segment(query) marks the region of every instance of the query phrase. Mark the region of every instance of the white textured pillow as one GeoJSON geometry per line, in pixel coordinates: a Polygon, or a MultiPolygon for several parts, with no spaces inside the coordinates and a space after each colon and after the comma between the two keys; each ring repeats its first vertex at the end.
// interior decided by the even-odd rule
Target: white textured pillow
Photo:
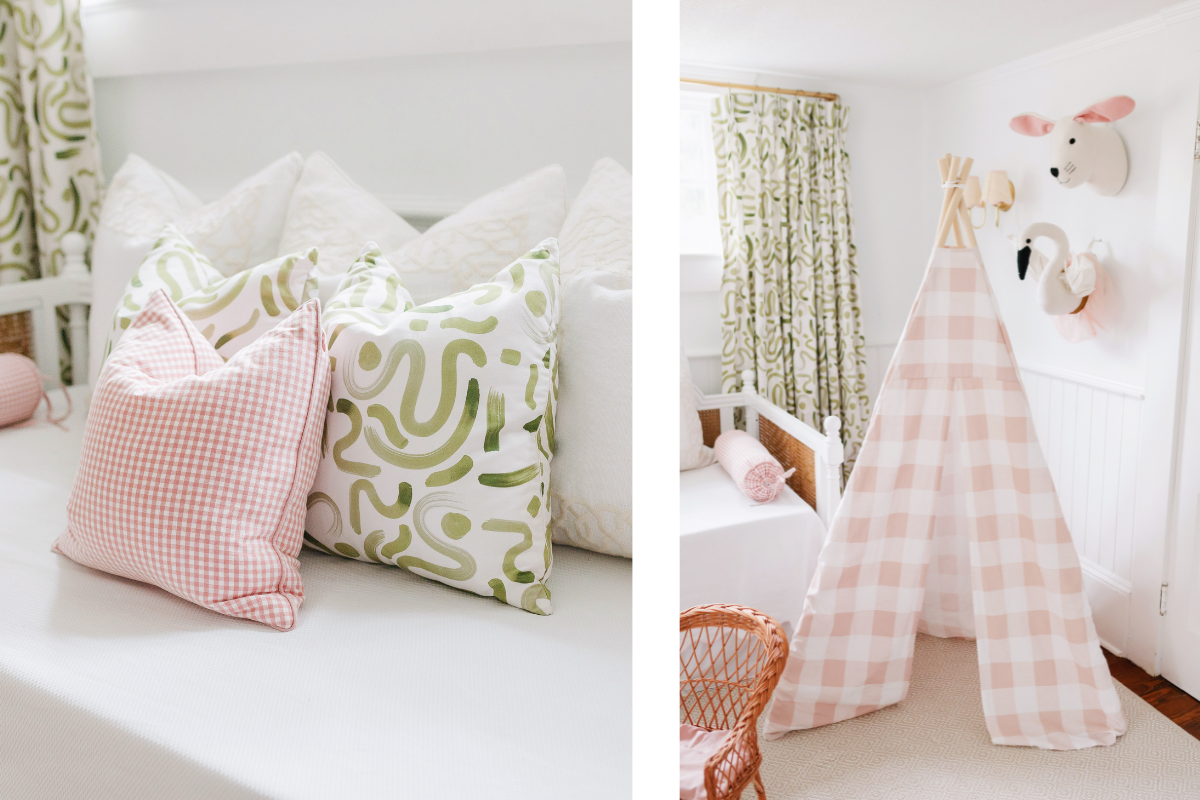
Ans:
{"type": "Polygon", "coordinates": [[[603,553],[632,558],[632,291],[624,288],[618,275],[593,269],[571,277],[562,287],[563,314],[559,339],[560,371],[560,399],[555,423],[556,451],[551,465],[554,542],[568,544],[603,553]]]}
{"type": "Polygon", "coordinates": [[[615,288],[632,288],[632,179],[630,173],[613,159],[605,158],[596,162],[585,185],[572,206],[559,236],[564,280],[582,270],[597,270],[614,274],[620,280],[615,288]]]}
{"type": "Polygon", "coordinates": [[[291,153],[243,182],[218,201],[204,205],[182,185],[137,155],[130,155],[114,177],[108,189],[96,233],[91,260],[93,298],[89,329],[89,383],[94,383],[99,371],[109,324],[127,284],[157,240],[164,226],[172,223],[225,276],[276,257],[291,192],[304,164],[298,153],[291,153]]]}
{"type": "Polygon", "coordinates": [[[703,431],[695,400],[695,391],[688,361],[681,347],[680,384],[680,470],[684,471],[711,465],[716,460],[712,449],[703,443],[703,431]]]}
{"type": "Polygon", "coordinates": [[[134,239],[156,238],[164,226],[202,207],[203,203],[181,184],[137,155],[131,153],[114,176],[107,189],[99,220],[101,227],[134,239]]]}
{"type": "Polygon", "coordinates": [[[299,154],[294,151],[238,184],[223,197],[192,212],[175,222],[176,226],[213,264],[223,274],[228,276],[276,257],[291,195],[301,173],[303,162],[299,154]]]}
{"type": "Polygon", "coordinates": [[[397,250],[385,253],[387,259],[401,275],[415,302],[421,304],[484,282],[545,239],[559,236],[567,211],[564,173],[560,166],[552,164],[475,201],[459,212],[442,220],[418,237],[397,250]]]}
{"type": "Polygon", "coordinates": [[[313,246],[319,247],[321,257],[318,272],[322,275],[340,275],[345,273],[355,261],[366,241],[373,241],[383,252],[390,252],[418,236],[419,232],[368,192],[357,185],[323,152],[314,152],[304,163],[303,171],[292,194],[278,250],[279,255],[305,250],[313,246]]]}

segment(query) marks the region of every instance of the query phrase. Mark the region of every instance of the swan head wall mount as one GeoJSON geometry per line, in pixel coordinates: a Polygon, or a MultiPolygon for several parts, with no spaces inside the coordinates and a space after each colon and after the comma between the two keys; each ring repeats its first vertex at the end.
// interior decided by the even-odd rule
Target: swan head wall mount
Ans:
{"type": "Polygon", "coordinates": [[[1069,315],[1082,311],[1087,302],[1087,297],[1094,290],[1096,280],[1094,260],[1082,257],[1071,259],[1069,240],[1062,228],[1049,223],[1039,222],[1028,226],[1016,241],[1019,279],[1024,280],[1032,263],[1034,267],[1034,278],[1038,280],[1037,295],[1039,305],[1045,313],[1054,316],[1069,315]],[[1032,246],[1038,238],[1049,238],[1054,244],[1053,254],[1048,260],[1032,246]]]}
{"type": "Polygon", "coordinates": [[[1105,196],[1117,195],[1124,186],[1128,173],[1128,155],[1123,141],[1117,131],[1107,124],[1126,117],[1134,110],[1135,102],[1127,96],[1115,96],[1088,107],[1076,114],[1063,117],[1055,121],[1034,113],[1018,115],[1010,120],[1009,127],[1019,134],[1036,137],[1050,136],[1050,175],[1058,184],[1067,188],[1076,188],[1086,183],[1098,194],[1105,196]]]}

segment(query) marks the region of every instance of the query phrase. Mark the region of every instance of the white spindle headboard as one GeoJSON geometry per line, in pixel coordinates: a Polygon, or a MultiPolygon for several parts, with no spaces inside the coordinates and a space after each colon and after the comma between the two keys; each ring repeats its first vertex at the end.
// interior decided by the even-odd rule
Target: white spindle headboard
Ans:
{"type": "Polygon", "coordinates": [[[31,315],[33,339],[33,357],[40,371],[46,376],[58,376],[61,351],[59,341],[56,308],[66,306],[69,315],[68,333],[72,354],[72,373],[76,382],[81,382],[88,373],[87,309],[91,302],[91,278],[84,258],[87,246],[86,238],[76,231],[63,235],[62,246],[67,259],[59,276],[0,285],[0,315],[29,311],[31,315]]]}

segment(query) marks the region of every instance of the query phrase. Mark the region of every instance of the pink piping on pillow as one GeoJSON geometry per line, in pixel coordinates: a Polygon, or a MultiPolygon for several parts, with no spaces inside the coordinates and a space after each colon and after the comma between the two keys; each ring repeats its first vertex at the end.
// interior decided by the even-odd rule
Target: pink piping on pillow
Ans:
{"type": "Polygon", "coordinates": [[[714,452],[718,461],[742,492],[752,500],[762,503],[773,501],[783,489],[794,470],[784,471],[779,463],[757,439],[740,430],[730,430],[720,435],[714,445],[714,452]]]}

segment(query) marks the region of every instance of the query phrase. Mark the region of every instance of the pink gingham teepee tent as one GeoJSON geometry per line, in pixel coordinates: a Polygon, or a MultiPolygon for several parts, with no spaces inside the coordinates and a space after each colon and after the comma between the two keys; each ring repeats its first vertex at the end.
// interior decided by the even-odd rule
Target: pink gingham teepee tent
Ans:
{"type": "Polygon", "coordinates": [[[1094,628],[1077,555],[1036,436],[1008,336],[998,311],[960,196],[972,162],[948,156],[939,162],[946,189],[935,247],[924,280],[884,382],[862,449],[835,516],[793,640],[788,665],[776,690],[766,730],[767,738],[848,719],[901,701],[907,695],[916,633],[977,639],[983,710],[992,743],[1068,750],[1113,743],[1127,728],[1094,628]],[[952,229],[959,247],[945,247],[952,229]]]}

